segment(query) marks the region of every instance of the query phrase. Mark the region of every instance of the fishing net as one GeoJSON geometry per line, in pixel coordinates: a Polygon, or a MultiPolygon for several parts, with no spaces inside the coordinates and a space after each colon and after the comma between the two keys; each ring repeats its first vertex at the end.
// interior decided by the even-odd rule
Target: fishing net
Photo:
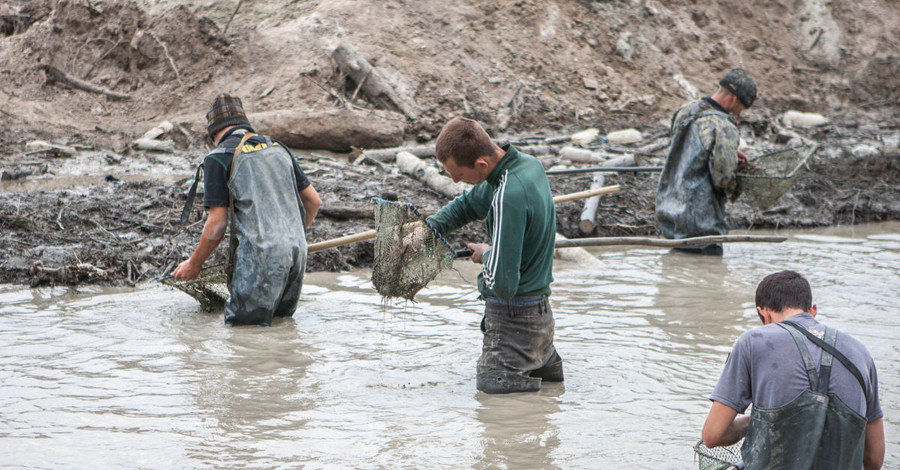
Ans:
{"type": "Polygon", "coordinates": [[[372,281],[378,293],[385,298],[401,297],[410,300],[443,270],[451,267],[456,256],[454,251],[446,240],[428,224],[426,220],[413,205],[375,199],[375,209],[376,233],[374,245],[374,261],[372,281]]]}
{"type": "Polygon", "coordinates": [[[741,463],[740,442],[730,446],[724,446],[711,449],[706,447],[701,439],[693,448],[699,464],[699,470],[724,470],[739,469],[743,468],[743,464],[741,463]]]}
{"type": "Polygon", "coordinates": [[[751,160],[752,165],[738,170],[737,179],[741,189],[741,193],[750,204],[760,209],[764,209],[770,206],[788,190],[810,157],[816,150],[815,145],[788,149],[764,155],[751,160]]]}
{"type": "Polygon", "coordinates": [[[165,277],[161,282],[166,285],[182,291],[196,299],[205,311],[213,311],[223,308],[225,303],[230,296],[227,286],[227,276],[223,266],[214,266],[203,270],[198,278],[189,281],[177,280],[172,277],[165,277]]]}

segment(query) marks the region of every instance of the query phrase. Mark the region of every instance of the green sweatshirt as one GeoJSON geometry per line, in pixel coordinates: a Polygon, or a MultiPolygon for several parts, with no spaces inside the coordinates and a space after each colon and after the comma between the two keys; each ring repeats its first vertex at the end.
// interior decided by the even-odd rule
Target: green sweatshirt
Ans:
{"type": "Polygon", "coordinates": [[[486,180],[456,198],[428,220],[439,233],[446,234],[476,220],[484,219],[492,248],[483,259],[484,267],[478,279],[478,290],[484,296],[494,296],[507,301],[515,296],[536,296],[550,293],[556,228],[555,209],[546,174],[540,162],[532,156],[521,153],[512,146],[504,146],[506,152],[486,180]]]}

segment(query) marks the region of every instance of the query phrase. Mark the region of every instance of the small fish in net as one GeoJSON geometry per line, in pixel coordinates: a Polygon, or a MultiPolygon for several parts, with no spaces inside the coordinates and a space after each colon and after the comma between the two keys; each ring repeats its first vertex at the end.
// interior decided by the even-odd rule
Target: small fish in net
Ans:
{"type": "Polygon", "coordinates": [[[372,281],[378,293],[385,298],[401,297],[410,300],[443,270],[451,268],[456,255],[447,241],[437,232],[430,225],[414,206],[375,198],[376,233],[374,245],[374,261],[372,281]]]}
{"type": "Polygon", "coordinates": [[[701,439],[693,448],[699,464],[699,470],[738,470],[744,468],[740,452],[741,442],[728,446],[716,447],[711,449],[705,446],[701,439]]]}

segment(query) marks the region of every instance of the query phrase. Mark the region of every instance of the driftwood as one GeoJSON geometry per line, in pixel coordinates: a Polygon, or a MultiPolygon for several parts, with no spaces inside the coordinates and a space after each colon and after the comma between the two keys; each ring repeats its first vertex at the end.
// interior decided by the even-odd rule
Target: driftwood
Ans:
{"type": "Polygon", "coordinates": [[[254,113],[248,116],[249,120],[272,137],[293,148],[306,149],[322,149],[343,152],[350,151],[353,147],[366,148],[380,148],[397,146],[402,142],[405,125],[405,119],[399,114],[387,111],[334,108],[324,111],[308,112],[289,110],[254,113]]]}
{"type": "Polygon", "coordinates": [[[341,220],[354,219],[374,219],[374,210],[372,207],[358,208],[343,206],[334,207],[324,206],[319,209],[318,214],[329,218],[341,220]]]}
{"type": "Polygon", "coordinates": [[[779,243],[787,240],[787,237],[780,236],[732,235],[723,235],[719,236],[707,236],[678,239],[663,239],[644,237],[606,237],[557,240],[556,247],[561,248],[593,246],[633,245],[674,248],[719,243],[757,242],[772,243],[779,243]]]}
{"type": "Polygon", "coordinates": [[[52,155],[58,157],[72,157],[76,155],[78,151],[74,147],[65,145],[55,144],[39,140],[26,142],[26,155],[30,155],[38,153],[52,155]]]}
{"type": "Polygon", "coordinates": [[[72,77],[61,70],[51,65],[42,64],[38,67],[46,73],[48,83],[57,82],[71,86],[71,87],[98,94],[102,94],[114,99],[118,99],[127,100],[131,99],[131,95],[115,92],[72,77]]]}
{"type": "MultiPolygon", "coordinates": [[[[597,210],[598,210],[600,197],[595,196],[585,200],[582,212],[580,217],[579,228],[582,233],[591,233],[594,229],[597,210]]],[[[615,167],[629,167],[637,165],[636,158],[632,155],[620,157],[606,161],[602,166],[615,167]]],[[[590,189],[603,187],[605,182],[605,175],[602,173],[596,173],[593,177],[590,189]]]]}
{"type": "MultiPolygon", "coordinates": [[[[371,159],[386,163],[394,162],[397,154],[404,151],[420,158],[431,157],[435,155],[435,145],[427,145],[425,146],[416,146],[361,150],[360,152],[371,159]]],[[[549,145],[517,145],[516,148],[521,152],[534,156],[539,156],[551,154],[556,154],[559,150],[559,146],[549,145]]],[[[500,145],[508,144],[509,140],[499,139],[494,142],[500,145]]]]}
{"type": "Polygon", "coordinates": [[[173,153],[175,149],[174,141],[170,139],[160,140],[158,138],[172,130],[174,126],[168,121],[163,121],[155,127],[149,130],[141,137],[132,143],[132,147],[136,149],[173,153]]]}
{"type": "Polygon", "coordinates": [[[420,158],[435,156],[435,145],[430,145],[428,146],[397,147],[393,148],[373,149],[361,150],[360,153],[371,159],[386,163],[394,162],[397,154],[401,152],[406,152],[420,158]]]}
{"type": "Polygon", "coordinates": [[[346,41],[342,41],[335,49],[332,54],[333,58],[343,72],[358,85],[354,97],[359,90],[377,104],[393,106],[410,119],[417,119],[418,112],[412,99],[399,93],[391,86],[386,78],[379,73],[355,47],[346,41]]]}
{"type": "Polygon", "coordinates": [[[456,183],[450,178],[441,174],[439,170],[434,166],[414,155],[407,152],[399,152],[396,157],[396,163],[401,172],[423,182],[426,186],[444,196],[450,198],[456,197],[471,186],[463,183],[456,183]]]}

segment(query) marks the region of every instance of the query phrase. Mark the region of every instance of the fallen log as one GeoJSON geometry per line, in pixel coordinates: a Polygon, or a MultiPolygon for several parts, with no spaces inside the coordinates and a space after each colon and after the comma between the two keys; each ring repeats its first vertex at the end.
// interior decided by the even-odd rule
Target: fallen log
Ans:
{"type": "Polygon", "coordinates": [[[334,108],[324,111],[302,111],[288,110],[253,113],[248,116],[249,120],[268,135],[293,148],[306,149],[322,149],[343,152],[350,151],[353,147],[366,148],[380,148],[397,146],[402,142],[405,125],[405,118],[397,113],[379,110],[363,110],[340,108],[334,108]]]}
{"type": "Polygon", "coordinates": [[[383,100],[397,109],[410,119],[417,119],[418,112],[412,99],[399,93],[389,84],[388,80],[379,73],[357,49],[347,41],[343,41],[333,50],[332,57],[338,65],[342,72],[346,74],[357,84],[357,92],[360,91],[376,103],[383,100]]]}
{"type": "Polygon", "coordinates": [[[422,146],[402,147],[375,149],[360,150],[361,154],[371,159],[386,163],[394,162],[397,154],[401,152],[406,152],[420,158],[435,156],[435,145],[430,145],[428,146],[422,146]]]}
{"type": "MultiPolygon", "coordinates": [[[[419,158],[431,157],[435,155],[435,145],[428,145],[426,146],[415,146],[361,150],[360,153],[371,159],[386,163],[395,162],[396,155],[400,152],[407,152],[419,158]]],[[[515,147],[521,152],[534,156],[539,156],[551,154],[556,154],[559,150],[558,146],[548,145],[523,145],[515,147]]],[[[501,146],[508,144],[509,140],[499,139],[494,142],[501,146]]]]}
{"type": "Polygon", "coordinates": [[[46,73],[48,83],[52,83],[57,82],[68,85],[77,89],[107,96],[114,99],[118,99],[127,100],[132,99],[130,95],[111,91],[102,87],[97,86],[70,76],[61,70],[51,65],[42,64],[37,67],[46,73]]]}
{"type": "Polygon", "coordinates": [[[342,220],[353,219],[374,219],[374,210],[372,207],[360,208],[356,208],[344,206],[332,207],[328,206],[324,206],[319,209],[318,214],[329,218],[342,220]]]}
{"type": "Polygon", "coordinates": [[[707,236],[678,239],[664,239],[645,237],[604,237],[557,240],[555,248],[561,248],[593,246],[631,245],[676,248],[718,243],[738,243],[749,242],[778,243],[786,241],[788,237],[780,236],[740,235],[723,235],[719,236],[707,236]]]}
{"type": "Polygon", "coordinates": [[[472,186],[464,183],[456,183],[450,178],[441,174],[436,167],[408,152],[399,152],[396,157],[396,163],[401,172],[423,182],[426,186],[444,196],[450,198],[454,198],[459,195],[465,190],[472,186]]]}
{"type": "Polygon", "coordinates": [[[623,167],[600,167],[578,168],[551,170],[546,171],[546,175],[558,175],[584,173],[597,172],[660,172],[663,168],[660,166],[645,166],[623,167]]]}

